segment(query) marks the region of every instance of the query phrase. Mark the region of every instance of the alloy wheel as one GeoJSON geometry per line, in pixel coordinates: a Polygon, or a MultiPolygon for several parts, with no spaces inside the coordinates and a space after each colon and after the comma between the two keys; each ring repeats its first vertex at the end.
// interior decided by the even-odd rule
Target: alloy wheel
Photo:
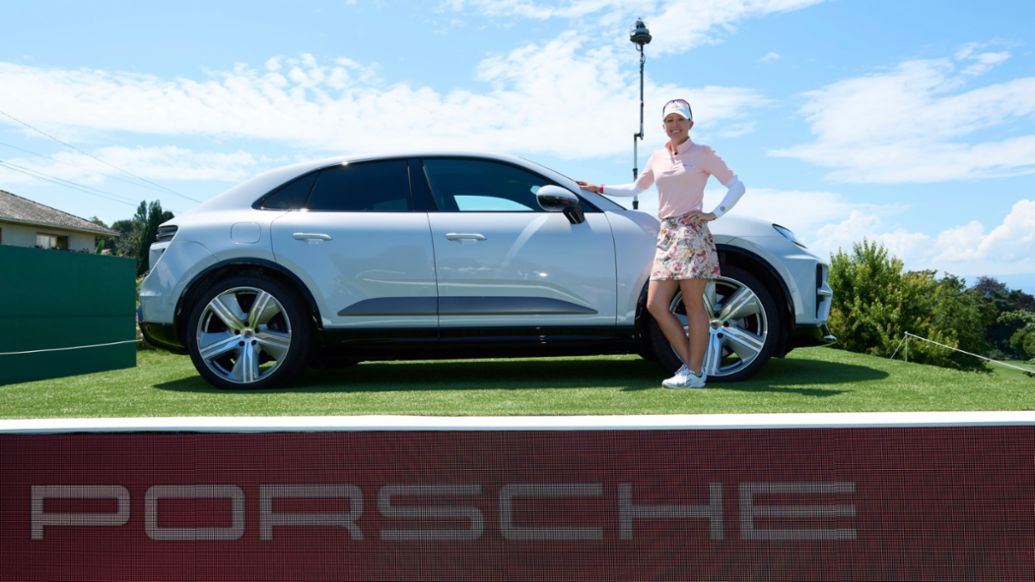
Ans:
{"type": "MultiPolygon", "coordinates": [[[[708,281],[704,294],[704,305],[710,323],[708,347],[702,369],[708,376],[718,378],[730,376],[750,366],[763,352],[769,332],[769,322],[762,299],[748,286],[735,279],[723,277],[708,281]]],[[[687,331],[688,321],[680,293],[676,293],[669,308],[687,331]]]]}
{"type": "Polygon", "coordinates": [[[195,331],[199,355],[207,368],[222,379],[235,384],[249,385],[260,381],[274,373],[284,362],[290,350],[292,331],[290,320],[284,307],[278,299],[265,290],[254,287],[235,287],[220,293],[211,299],[202,312],[195,331]]]}

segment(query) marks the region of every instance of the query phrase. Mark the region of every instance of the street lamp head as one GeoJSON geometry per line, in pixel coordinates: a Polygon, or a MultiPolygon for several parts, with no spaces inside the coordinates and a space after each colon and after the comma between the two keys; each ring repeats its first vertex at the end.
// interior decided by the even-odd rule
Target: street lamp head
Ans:
{"type": "Polygon", "coordinates": [[[651,43],[652,37],[648,29],[642,20],[643,19],[637,19],[633,28],[630,34],[630,41],[638,45],[638,49],[642,51],[643,45],[651,43]]]}

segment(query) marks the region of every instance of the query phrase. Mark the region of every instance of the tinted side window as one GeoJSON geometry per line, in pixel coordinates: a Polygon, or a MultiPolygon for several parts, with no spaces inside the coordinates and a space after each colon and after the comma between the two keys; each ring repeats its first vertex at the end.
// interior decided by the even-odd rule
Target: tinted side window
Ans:
{"type": "Polygon", "coordinates": [[[486,160],[462,159],[426,159],[424,163],[426,177],[439,210],[455,212],[523,212],[542,211],[535,196],[539,188],[552,182],[538,175],[510,165],[486,160]]]}
{"type": "Polygon", "coordinates": [[[278,187],[260,201],[259,208],[266,209],[298,209],[303,208],[319,172],[313,172],[297,178],[278,187]]]}
{"type": "Polygon", "coordinates": [[[360,211],[393,212],[408,211],[410,207],[410,193],[407,162],[403,160],[390,160],[390,161],[349,164],[326,169],[320,172],[318,179],[307,204],[308,209],[316,211],[360,211]]]}

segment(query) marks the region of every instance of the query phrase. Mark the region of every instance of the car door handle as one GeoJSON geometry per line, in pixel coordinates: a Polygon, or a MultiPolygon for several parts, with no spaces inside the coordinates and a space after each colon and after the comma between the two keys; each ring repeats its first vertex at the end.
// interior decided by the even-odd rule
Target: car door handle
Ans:
{"type": "Polygon", "coordinates": [[[446,238],[451,241],[460,240],[469,240],[482,241],[487,239],[484,235],[477,233],[446,233],[446,238]]]}
{"type": "Polygon", "coordinates": [[[321,233],[315,233],[297,232],[292,235],[295,240],[312,240],[329,241],[333,239],[329,234],[321,233]]]}

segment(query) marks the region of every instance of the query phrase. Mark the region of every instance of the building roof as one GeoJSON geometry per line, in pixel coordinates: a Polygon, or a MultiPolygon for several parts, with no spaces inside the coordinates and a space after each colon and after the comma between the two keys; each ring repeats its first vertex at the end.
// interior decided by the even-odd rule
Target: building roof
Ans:
{"type": "Polygon", "coordinates": [[[102,236],[118,236],[115,231],[95,224],[85,219],[33,201],[0,189],[0,221],[4,221],[43,226],[86,232],[102,236]]]}

